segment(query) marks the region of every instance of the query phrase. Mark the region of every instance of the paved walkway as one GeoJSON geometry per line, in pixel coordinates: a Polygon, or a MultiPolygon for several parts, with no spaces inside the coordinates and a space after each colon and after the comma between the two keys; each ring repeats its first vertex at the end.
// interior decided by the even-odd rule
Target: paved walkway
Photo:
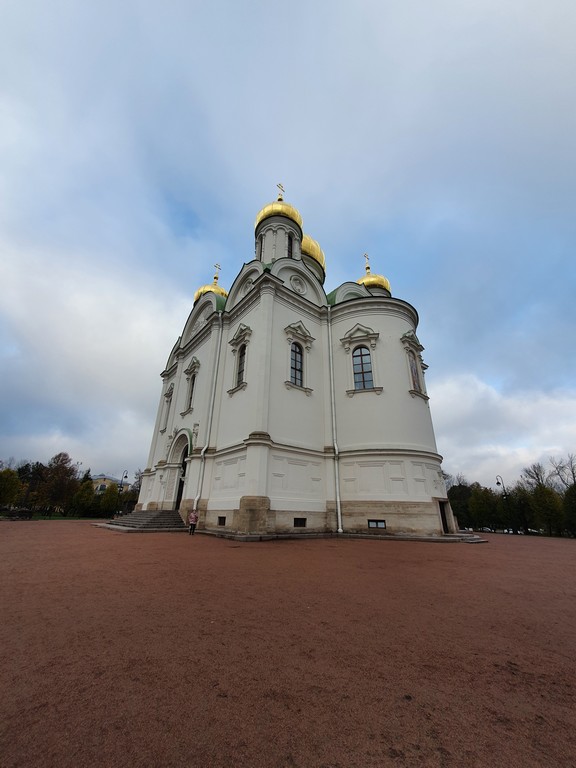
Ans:
{"type": "Polygon", "coordinates": [[[437,547],[422,543],[329,539],[241,543],[202,536],[128,536],[81,522],[0,522],[0,649],[0,765],[4,768],[237,768],[379,768],[383,766],[549,768],[576,766],[574,639],[576,635],[576,541],[489,535],[490,545],[437,547]]]}

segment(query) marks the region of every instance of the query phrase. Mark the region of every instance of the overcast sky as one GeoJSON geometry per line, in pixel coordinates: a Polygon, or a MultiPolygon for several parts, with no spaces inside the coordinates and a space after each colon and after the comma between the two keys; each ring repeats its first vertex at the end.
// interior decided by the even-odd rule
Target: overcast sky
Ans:
{"type": "Polygon", "coordinates": [[[191,309],[195,290],[212,279],[214,262],[222,264],[220,283],[228,289],[243,263],[253,258],[253,221],[260,207],[275,198],[276,182],[284,183],[287,199],[301,211],[306,231],[321,243],[327,257],[326,291],[363,274],[363,252],[369,252],[373,270],[390,278],[392,293],[417,307],[435,432],[445,470],[494,487],[496,473],[512,485],[525,465],[576,451],[576,44],[576,4],[571,0],[293,0],[288,4],[246,0],[122,0],[4,0],[0,5],[0,457],[44,461],[64,450],[85,468],[116,476],[146,465],[161,387],[159,375],[191,309]]]}

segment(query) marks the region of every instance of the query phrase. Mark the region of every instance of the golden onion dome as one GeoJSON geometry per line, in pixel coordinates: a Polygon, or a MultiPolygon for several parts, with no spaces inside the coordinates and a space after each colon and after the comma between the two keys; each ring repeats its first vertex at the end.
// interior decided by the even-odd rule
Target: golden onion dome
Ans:
{"type": "Polygon", "coordinates": [[[217,270],[214,276],[212,284],[202,286],[195,292],[194,297],[194,304],[203,294],[210,292],[214,293],[225,298],[228,296],[228,292],[225,289],[218,285],[218,272],[219,266],[217,266],[217,270]]]}
{"type": "Polygon", "coordinates": [[[381,288],[391,292],[391,288],[389,280],[384,276],[371,273],[367,255],[365,255],[366,261],[366,274],[357,281],[358,284],[364,285],[368,288],[381,288]]]}
{"type": "Polygon", "coordinates": [[[324,253],[318,242],[305,233],[301,243],[301,253],[310,257],[317,261],[325,272],[326,267],[326,262],[324,253]]]}
{"type": "Polygon", "coordinates": [[[279,193],[277,201],[270,203],[263,207],[256,217],[255,228],[265,219],[275,215],[284,216],[292,220],[302,229],[303,223],[302,217],[296,208],[283,200],[283,195],[279,193]]]}

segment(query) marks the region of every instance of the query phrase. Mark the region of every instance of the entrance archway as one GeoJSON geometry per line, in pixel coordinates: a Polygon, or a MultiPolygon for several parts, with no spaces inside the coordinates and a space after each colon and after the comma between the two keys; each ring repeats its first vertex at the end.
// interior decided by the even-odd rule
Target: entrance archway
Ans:
{"type": "Polygon", "coordinates": [[[445,502],[439,501],[439,507],[442,525],[443,533],[446,534],[450,533],[446,512],[446,506],[445,502]]]}
{"type": "Polygon", "coordinates": [[[175,510],[179,511],[183,495],[184,487],[185,483],[186,467],[187,467],[186,460],[188,456],[188,447],[187,444],[182,452],[180,461],[181,467],[179,477],[177,493],[175,505],[175,510]]]}

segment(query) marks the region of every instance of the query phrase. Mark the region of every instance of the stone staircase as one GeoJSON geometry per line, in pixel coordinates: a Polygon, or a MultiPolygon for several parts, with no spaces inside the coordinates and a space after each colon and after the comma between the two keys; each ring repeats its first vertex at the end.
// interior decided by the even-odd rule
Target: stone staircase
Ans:
{"type": "Polygon", "coordinates": [[[483,538],[477,534],[469,532],[461,531],[455,534],[447,534],[443,535],[448,539],[452,539],[461,542],[474,544],[483,543],[488,543],[488,540],[483,538]]]}
{"type": "Polygon", "coordinates": [[[185,532],[188,530],[178,512],[174,510],[164,510],[144,511],[140,510],[108,521],[105,526],[113,529],[117,529],[126,532],[185,532]]]}

